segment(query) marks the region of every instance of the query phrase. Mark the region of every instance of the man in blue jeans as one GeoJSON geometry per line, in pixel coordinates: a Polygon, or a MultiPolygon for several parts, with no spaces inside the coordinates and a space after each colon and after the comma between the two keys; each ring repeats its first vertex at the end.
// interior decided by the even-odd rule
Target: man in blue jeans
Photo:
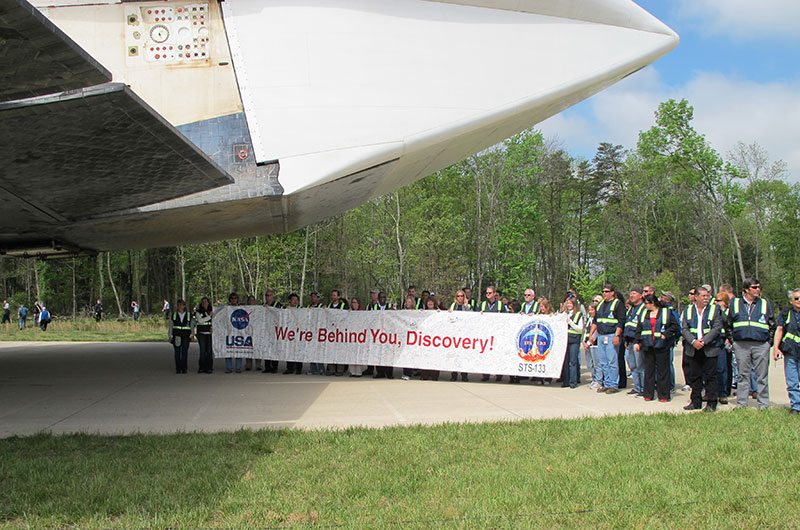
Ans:
{"type": "Polygon", "coordinates": [[[800,413],[800,289],[794,289],[790,294],[791,307],[782,312],[778,318],[773,357],[775,361],[784,356],[785,376],[790,403],[790,414],[796,415],[800,413]]]}
{"type": "Polygon", "coordinates": [[[639,288],[633,288],[630,292],[629,296],[631,308],[627,311],[623,334],[626,348],[626,359],[630,368],[633,381],[633,389],[628,392],[628,395],[633,395],[637,397],[643,397],[644,370],[643,355],[641,351],[636,351],[634,347],[636,336],[636,331],[640,316],[645,311],[645,307],[642,302],[643,290],[639,288]]]}
{"type": "Polygon", "coordinates": [[[589,335],[590,337],[597,333],[594,343],[598,348],[598,354],[603,375],[603,382],[601,387],[597,389],[598,393],[612,394],[619,392],[619,377],[618,350],[625,321],[625,304],[617,297],[614,287],[606,283],[603,288],[602,293],[603,299],[596,308],[596,318],[589,335]]]}

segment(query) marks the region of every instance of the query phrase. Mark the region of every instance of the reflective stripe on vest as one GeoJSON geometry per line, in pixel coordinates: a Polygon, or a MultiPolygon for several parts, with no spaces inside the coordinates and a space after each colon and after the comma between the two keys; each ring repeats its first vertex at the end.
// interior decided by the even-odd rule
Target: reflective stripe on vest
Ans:
{"type": "Polygon", "coordinates": [[[630,312],[631,311],[635,311],[634,318],[631,320],[627,320],[624,327],[628,327],[634,329],[634,331],[637,326],[637,322],[640,318],[642,312],[646,309],[643,303],[637,308],[631,308],[630,312]]]}
{"type": "MultiPolygon", "coordinates": [[[[574,316],[570,317],[574,324],[577,325],[579,324],[582,314],[578,311],[574,311],[574,316]]],[[[570,327],[568,327],[568,334],[582,335],[584,331],[581,331],[575,330],[570,327]]]]}
{"type": "MultiPolygon", "coordinates": [[[[661,331],[647,330],[643,329],[641,333],[642,336],[652,336],[656,339],[663,337],[661,331]]],[[[662,329],[666,324],[668,319],[668,308],[661,308],[661,325],[662,329]]],[[[646,312],[642,314],[641,319],[642,324],[650,321],[648,314],[646,312]]]]}
{"type": "Polygon", "coordinates": [[[188,313],[185,314],[186,322],[187,325],[180,325],[179,314],[175,313],[172,320],[173,324],[172,329],[175,330],[180,330],[191,331],[190,321],[188,313]]]}
{"type": "MultiPolygon", "coordinates": [[[[709,310],[706,322],[706,325],[703,329],[703,335],[709,333],[712,327],[710,327],[714,317],[716,308],[716,304],[712,304],[708,306],[709,310]]],[[[693,317],[693,313],[694,303],[686,308],[686,318],[687,324],[691,326],[691,322],[693,317]]],[[[696,336],[698,331],[699,322],[695,323],[695,327],[690,327],[689,330],[692,334],[696,336]]]]}
{"type": "MultiPolygon", "coordinates": [[[[733,329],[744,327],[752,327],[769,331],[768,324],[750,320],[751,315],[748,315],[748,320],[742,320],[733,322],[733,329]]],[[[761,315],[766,321],[767,317],[767,300],[762,298],[761,301],[761,315]]],[[[739,309],[740,310],[739,298],[734,298],[733,303],[733,315],[740,315],[739,309]]]]}
{"type": "MultiPolygon", "coordinates": [[[[503,306],[502,301],[498,301],[497,304],[497,308],[498,312],[502,312],[503,310],[503,306]]],[[[487,306],[487,302],[485,299],[481,304],[481,311],[485,311],[487,306]]]]}
{"type": "MultiPolygon", "coordinates": [[[[787,331],[782,338],[781,345],[788,339],[800,344],[800,336],[790,333],[787,331]]],[[[791,317],[792,311],[790,308],[787,313],[786,321],[785,326],[786,330],[788,330],[789,326],[791,322],[791,317]]]]}
{"type": "MultiPolygon", "coordinates": [[[[535,301],[531,309],[530,313],[533,313],[538,314],[539,312],[540,305],[538,300],[536,301],[535,301]]],[[[526,304],[522,303],[520,314],[527,314],[524,309],[526,304]]]]}
{"type": "MultiPolygon", "coordinates": [[[[613,324],[618,324],[619,320],[616,318],[610,318],[606,317],[604,318],[596,318],[596,322],[600,323],[613,324]]],[[[614,310],[617,303],[618,299],[615,298],[611,305],[609,310],[608,315],[613,315],[614,310]]],[[[606,301],[603,301],[600,305],[606,304],[606,301]]]]}

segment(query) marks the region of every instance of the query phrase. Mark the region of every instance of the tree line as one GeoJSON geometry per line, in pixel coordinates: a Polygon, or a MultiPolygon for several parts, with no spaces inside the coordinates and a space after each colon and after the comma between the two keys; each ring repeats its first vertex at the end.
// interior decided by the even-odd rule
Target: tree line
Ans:
{"type": "Polygon", "coordinates": [[[697,283],[740,285],[745,276],[759,277],[766,296],[784,304],[787,289],[800,286],[800,263],[794,253],[800,238],[800,184],[790,184],[784,162],[770,160],[768,153],[757,144],[740,143],[723,158],[692,125],[693,109],[686,100],[669,100],[659,105],[652,128],[641,132],[634,148],[601,142],[592,160],[575,157],[536,130],[527,130],[490,149],[350,211],[295,232],[176,247],[101,253],[96,256],[45,261],[0,258],[1,295],[15,304],[41,299],[55,315],[79,316],[101,298],[108,314],[130,315],[130,301],[137,300],[145,313],[159,311],[164,300],[186,299],[192,305],[202,296],[223,300],[231,290],[263,300],[265,289],[272,288],[281,299],[296,291],[307,304],[308,292],[339,289],[344,297],[366,297],[370,288],[386,291],[390,298],[399,301],[410,283],[431,291],[448,301],[460,287],[469,286],[478,294],[489,284],[499,286],[510,298],[518,298],[527,286],[535,288],[538,295],[560,300],[569,287],[588,299],[605,282],[622,289],[651,282],[658,288],[684,294],[697,283]]]}

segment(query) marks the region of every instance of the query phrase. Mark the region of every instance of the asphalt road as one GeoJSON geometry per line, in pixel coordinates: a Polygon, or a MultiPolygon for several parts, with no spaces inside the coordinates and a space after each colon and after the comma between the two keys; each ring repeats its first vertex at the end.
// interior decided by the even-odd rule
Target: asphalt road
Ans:
{"type": "MultiPolygon", "coordinates": [[[[223,431],[244,428],[300,428],[304,429],[494,421],[560,417],[566,418],[669,411],[682,414],[689,393],[678,390],[670,403],[648,402],[620,393],[612,395],[597,394],[585,384],[589,379],[585,369],[582,378],[584,384],[575,389],[534,385],[528,382],[517,385],[479,381],[480,376],[472,374],[473,383],[450,382],[446,373],[438,383],[433,381],[266,374],[252,371],[225,375],[222,359],[216,360],[214,374],[196,374],[198,350],[195,343],[190,347],[189,374],[175,374],[172,349],[167,343],[37,343],[1,342],[0,355],[0,438],[41,432],[64,433],[80,432],[118,434],[142,432],[223,431]]],[[[774,406],[788,406],[782,361],[770,363],[770,388],[774,406]]],[[[675,358],[678,387],[683,381],[678,351],[675,358]]],[[[720,405],[720,411],[733,408],[733,398],[730,405],[720,405]]]]}

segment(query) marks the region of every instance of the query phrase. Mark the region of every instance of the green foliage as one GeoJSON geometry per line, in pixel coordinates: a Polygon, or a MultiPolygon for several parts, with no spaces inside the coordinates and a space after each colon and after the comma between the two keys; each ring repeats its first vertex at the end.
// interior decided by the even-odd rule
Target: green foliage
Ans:
{"type": "Polygon", "coordinates": [[[468,285],[477,293],[492,282],[512,299],[520,299],[524,288],[534,287],[541,296],[556,298],[575,282],[587,282],[581,296],[588,299],[591,286],[601,278],[622,289],[651,282],[670,270],[667,289],[681,294],[696,283],[739,285],[744,275],[756,274],[766,287],[765,295],[776,298],[800,283],[796,254],[800,196],[798,186],[785,183],[785,163],[771,161],[760,146],[740,144],[726,159],[713,150],[702,134],[693,128],[694,110],[686,100],[669,100],[658,105],[653,126],[642,132],[634,148],[602,142],[591,161],[573,157],[534,130],[524,131],[476,155],[333,218],[298,231],[173,248],[148,249],[42,262],[0,258],[0,296],[30,305],[38,295],[57,316],[88,315],[99,297],[109,315],[118,313],[110,281],[117,289],[121,311],[130,316],[130,301],[137,300],[144,313],[158,313],[165,298],[173,302],[184,294],[191,305],[204,296],[223,301],[231,291],[263,301],[266,289],[273,289],[281,300],[296,291],[307,304],[310,291],[318,291],[326,298],[331,289],[339,289],[346,298],[359,297],[365,302],[370,288],[386,291],[390,300],[400,303],[409,284],[436,292],[441,300],[450,301],[455,290],[468,285]],[[105,266],[110,256],[111,278],[105,266]]]}
{"type": "Polygon", "coordinates": [[[582,266],[573,270],[571,274],[571,282],[573,289],[577,292],[579,300],[588,307],[589,304],[595,295],[601,292],[604,281],[602,277],[592,278],[586,266],[582,266]]]}

